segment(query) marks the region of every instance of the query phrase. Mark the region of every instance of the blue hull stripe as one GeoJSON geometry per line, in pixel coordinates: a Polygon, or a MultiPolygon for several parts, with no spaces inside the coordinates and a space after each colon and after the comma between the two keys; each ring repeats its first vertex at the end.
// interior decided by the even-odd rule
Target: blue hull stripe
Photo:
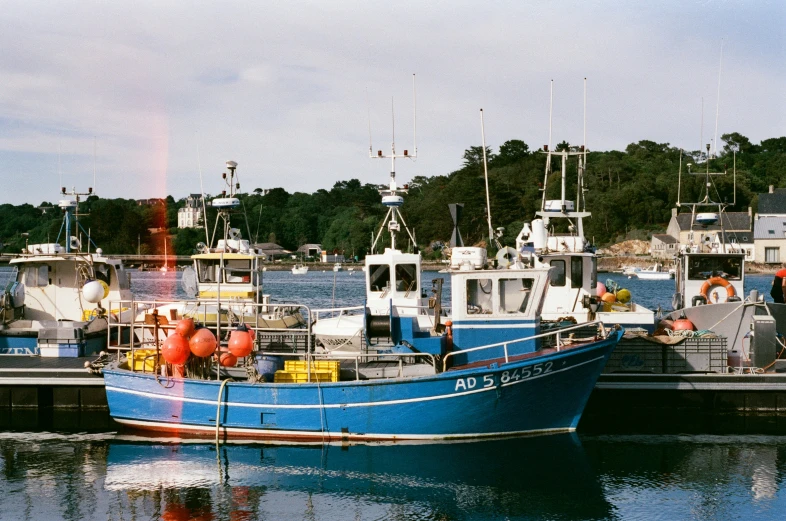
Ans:
{"type": "MultiPolygon", "coordinates": [[[[496,391],[498,384],[488,387],[442,395],[428,396],[419,398],[392,400],[381,402],[364,402],[340,404],[312,404],[308,405],[294,404],[258,404],[238,402],[231,402],[221,401],[222,405],[234,407],[290,409],[321,409],[361,407],[371,407],[423,402],[454,398],[490,391],[496,391]]],[[[584,365],[602,360],[605,356],[600,356],[570,366],[527,378],[501,384],[502,387],[507,387],[522,383],[529,382],[545,377],[578,368],[584,365]]],[[[217,405],[217,400],[206,400],[169,395],[155,395],[154,398],[172,401],[217,405]]],[[[107,385],[106,390],[109,391],[153,398],[149,393],[107,385]]],[[[325,384],[311,384],[316,389],[329,387],[325,384]]],[[[339,382],[331,385],[346,386],[348,382],[339,382]]],[[[294,386],[301,387],[309,384],[293,384],[294,386]]],[[[273,384],[283,388],[283,384],[273,384]]],[[[461,372],[454,373],[460,377],[461,372]]]]}

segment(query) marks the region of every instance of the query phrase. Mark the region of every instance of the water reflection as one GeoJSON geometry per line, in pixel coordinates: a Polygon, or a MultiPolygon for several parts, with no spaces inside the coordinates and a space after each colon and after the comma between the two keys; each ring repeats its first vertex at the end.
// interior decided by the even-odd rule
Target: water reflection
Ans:
{"type": "Polygon", "coordinates": [[[257,444],[220,446],[153,442],[106,433],[65,435],[40,433],[0,433],[0,519],[121,519],[125,520],[322,519],[625,519],[778,519],[786,507],[783,490],[786,473],[786,438],[745,436],[603,436],[578,438],[572,435],[436,445],[269,446],[257,444]]]}
{"type": "Polygon", "coordinates": [[[159,444],[86,436],[56,437],[46,440],[37,435],[25,442],[6,434],[0,436],[1,471],[0,492],[5,496],[3,512],[14,512],[17,519],[303,519],[546,519],[609,519],[612,511],[576,437],[571,435],[438,445],[335,445],[310,447],[250,445],[228,445],[218,448],[201,444],[159,444]]]}

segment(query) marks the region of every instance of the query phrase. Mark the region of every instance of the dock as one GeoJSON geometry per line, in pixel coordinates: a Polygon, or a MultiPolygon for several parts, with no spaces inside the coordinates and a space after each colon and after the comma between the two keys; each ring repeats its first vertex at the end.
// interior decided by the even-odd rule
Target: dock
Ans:
{"type": "Polygon", "coordinates": [[[93,362],[97,357],[49,358],[34,356],[3,356],[0,365],[0,408],[27,409],[45,408],[49,407],[56,408],[88,410],[95,409],[107,409],[107,404],[103,376],[89,373],[85,366],[85,362],[93,362]]]}

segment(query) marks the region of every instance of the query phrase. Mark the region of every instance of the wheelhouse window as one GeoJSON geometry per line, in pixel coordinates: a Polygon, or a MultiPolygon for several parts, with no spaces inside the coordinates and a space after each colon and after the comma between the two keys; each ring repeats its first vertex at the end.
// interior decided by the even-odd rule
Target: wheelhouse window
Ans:
{"type": "Polygon", "coordinates": [[[251,280],[251,259],[232,259],[225,262],[225,282],[230,283],[249,283],[251,280]]]}
{"type": "Polygon", "coordinates": [[[566,264],[564,260],[553,260],[549,263],[554,268],[551,272],[551,277],[550,286],[565,286],[566,280],[566,264]]]}
{"type": "Polygon", "coordinates": [[[500,312],[505,313],[526,313],[534,281],[532,278],[516,278],[512,279],[499,279],[500,312]]]}
{"type": "Polygon", "coordinates": [[[111,266],[104,264],[95,264],[95,277],[100,280],[111,286],[112,271],[113,271],[111,266]]]}
{"type": "Polygon", "coordinates": [[[404,291],[409,292],[416,289],[417,281],[417,270],[415,264],[397,264],[395,267],[396,289],[398,291],[404,291]]]}
{"type": "Polygon", "coordinates": [[[582,257],[571,257],[571,286],[574,288],[578,288],[582,286],[583,280],[583,261],[582,257]]]}
{"type": "Polygon", "coordinates": [[[388,265],[385,264],[381,265],[369,265],[369,287],[371,291],[378,292],[384,291],[390,289],[390,269],[388,265]]]}
{"type": "Polygon", "coordinates": [[[729,280],[740,280],[742,273],[742,257],[697,256],[692,256],[689,261],[688,276],[689,280],[705,280],[711,277],[719,276],[729,280]]]}
{"type": "Polygon", "coordinates": [[[41,266],[29,266],[24,269],[24,278],[23,283],[28,287],[44,287],[49,285],[49,265],[43,265],[41,266]]]}
{"type": "Polygon", "coordinates": [[[467,314],[489,314],[493,312],[492,290],[493,284],[491,279],[482,278],[484,279],[468,279],[466,285],[467,309],[467,314]]]}
{"type": "Polygon", "coordinates": [[[196,269],[199,281],[199,282],[203,283],[218,282],[219,272],[219,259],[201,259],[196,261],[196,269]]]}
{"type": "Polygon", "coordinates": [[[591,281],[590,288],[594,290],[597,286],[597,258],[593,256],[590,260],[591,262],[591,281]]]}

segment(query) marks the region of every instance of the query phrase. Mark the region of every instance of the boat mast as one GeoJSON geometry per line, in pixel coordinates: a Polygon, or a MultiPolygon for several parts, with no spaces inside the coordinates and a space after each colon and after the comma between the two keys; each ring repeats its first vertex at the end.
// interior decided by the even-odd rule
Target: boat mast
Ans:
{"type": "MultiPolygon", "coordinates": [[[[395,122],[393,101],[392,104],[392,131],[391,152],[387,155],[380,150],[374,155],[370,131],[371,127],[369,117],[369,157],[373,159],[391,159],[391,167],[389,183],[387,187],[383,186],[378,189],[382,199],[382,204],[388,208],[386,216],[376,234],[372,234],[372,244],[371,251],[374,252],[379,241],[386,224],[391,237],[391,249],[396,250],[396,235],[401,229],[402,223],[412,243],[416,244],[415,238],[407,226],[399,209],[404,201],[403,194],[408,193],[408,185],[398,186],[396,179],[396,173],[395,162],[397,158],[403,158],[415,160],[417,156],[417,149],[415,144],[414,154],[410,154],[406,148],[401,155],[396,153],[395,138],[395,122]]],[[[413,74],[413,106],[416,107],[415,74],[413,74]]],[[[413,144],[416,143],[416,123],[413,124],[413,144]]],[[[416,112],[413,116],[416,122],[416,112]]]]}
{"type": "Polygon", "coordinates": [[[487,216],[489,239],[489,247],[495,240],[492,225],[490,206],[490,200],[488,180],[488,174],[487,161],[486,146],[483,114],[483,110],[481,107],[480,112],[481,128],[484,175],[486,196],[487,210],[487,216]]]}

